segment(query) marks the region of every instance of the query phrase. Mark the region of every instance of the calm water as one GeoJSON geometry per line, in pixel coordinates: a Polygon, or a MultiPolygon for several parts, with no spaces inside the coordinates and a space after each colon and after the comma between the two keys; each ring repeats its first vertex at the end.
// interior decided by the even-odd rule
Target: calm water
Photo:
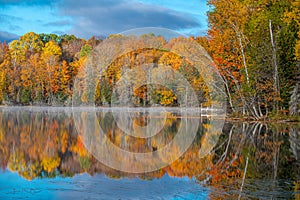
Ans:
{"type": "MultiPolygon", "coordinates": [[[[88,113],[77,113],[75,116],[71,109],[65,108],[11,108],[1,107],[0,112],[0,165],[2,169],[0,173],[0,199],[150,199],[300,199],[300,124],[271,124],[230,122],[223,123],[220,117],[200,116],[190,111],[184,114],[175,110],[170,110],[162,116],[160,111],[142,110],[97,110],[93,118],[89,117],[88,113]],[[114,153],[106,154],[104,149],[92,148],[96,144],[102,146],[102,137],[93,135],[98,129],[93,126],[91,122],[96,119],[100,121],[99,126],[108,140],[117,147],[129,152],[153,154],[160,162],[156,163],[159,169],[151,172],[139,173],[128,173],[129,169],[143,171],[144,167],[141,163],[129,158],[120,158],[121,167],[128,172],[121,172],[98,162],[99,158],[114,158],[114,153]],[[169,162],[158,152],[172,142],[180,131],[185,135],[173,144],[170,153],[174,158],[169,166],[165,164],[169,162]],[[188,141],[188,136],[196,129],[192,144],[187,149],[181,148],[181,141],[188,141]],[[146,132],[149,135],[143,135],[142,127],[150,127],[146,132]],[[86,130],[93,130],[91,134],[85,135],[86,130]],[[179,159],[176,158],[176,151],[181,155],[179,159]],[[150,135],[155,131],[157,135],[150,135]]],[[[150,160],[143,163],[151,168],[152,164],[150,160]]]]}

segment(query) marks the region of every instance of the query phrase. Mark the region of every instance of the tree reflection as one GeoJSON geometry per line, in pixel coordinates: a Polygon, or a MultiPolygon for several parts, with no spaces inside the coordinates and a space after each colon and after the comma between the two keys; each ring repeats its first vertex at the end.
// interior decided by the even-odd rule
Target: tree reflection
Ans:
{"type": "MultiPolygon", "coordinates": [[[[8,108],[1,108],[0,115],[0,164],[2,168],[18,172],[20,176],[30,180],[39,177],[72,176],[79,173],[86,173],[90,174],[103,173],[112,178],[129,177],[137,177],[148,180],[161,177],[166,174],[170,176],[195,178],[201,184],[210,185],[221,190],[225,190],[230,197],[235,198],[251,195],[251,190],[255,190],[252,181],[257,180],[272,180],[267,187],[272,191],[276,191],[280,184],[280,180],[290,180],[295,184],[283,186],[290,191],[299,192],[300,168],[300,127],[296,125],[251,123],[226,123],[217,145],[211,150],[207,145],[209,141],[204,136],[214,133],[208,130],[211,128],[209,118],[203,118],[194,142],[183,155],[169,166],[150,173],[136,174],[125,173],[110,168],[100,163],[87,151],[81,138],[75,131],[72,116],[69,111],[47,109],[36,111],[31,111],[27,109],[20,109],[12,110],[8,108]],[[199,150],[203,147],[212,152],[201,158],[199,150]],[[234,188],[235,193],[230,192],[234,188]]],[[[173,138],[181,119],[174,114],[167,117],[163,130],[151,140],[144,138],[137,139],[121,131],[115,123],[107,123],[113,121],[110,115],[103,115],[99,113],[98,117],[103,117],[103,127],[106,131],[110,140],[116,145],[129,151],[142,152],[148,152],[155,151],[154,147],[159,148],[169,143],[173,138]]],[[[145,123],[145,116],[141,115],[133,120],[132,123],[145,123]]],[[[133,165],[136,163],[124,163],[128,165],[133,165]]],[[[282,195],[276,193],[274,197],[282,195]]]]}
{"type": "MultiPolygon", "coordinates": [[[[286,184],[300,179],[300,161],[296,154],[300,151],[295,151],[295,144],[300,144],[299,129],[296,125],[288,124],[293,127],[294,133],[288,132],[292,129],[286,124],[265,124],[254,122],[252,123],[230,123],[226,124],[224,131],[219,141],[219,145],[215,150],[212,170],[208,171],[211,175],[211,184],[228,192],[232,198],[240,198],[244,195],[251,196],[251,193],[256,190],[268,190],[269,192],[262,193],[260,197],[281,197],[285,195],[290,195],[284,190],[293,191],[293,185],[286,184]],[[259,180],[261,180],[261,185],[252,185],[259,180]],[[280,187],[285,188],[282,192],[280,187]],[[294,137],[296,133],[297,137],[294,137]]],[[[294,192],[300,192],[296,188],[294,192]]]]}

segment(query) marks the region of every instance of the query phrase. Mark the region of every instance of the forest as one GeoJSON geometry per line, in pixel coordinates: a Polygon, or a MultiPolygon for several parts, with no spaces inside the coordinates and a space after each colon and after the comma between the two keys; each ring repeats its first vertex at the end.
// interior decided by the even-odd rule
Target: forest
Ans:
{"type": "MultiPolygon", "coordinates": [[[[232,116],[245,117],[257,120],[289,118],[287,119],[299,120],[300,104],[299,82],[300,78],[299,70],[300,64],[300,14],[299,10],[300,0],[259,0],[255,1],[243,0],[208,0],[209,10],[208,14],[209,29],[206,36],[191,37],[189,39],[197,42],[204,47],[213,60],[221,76],[226,93],[228,109],[232,116]],[[297,116],[293,118],[289,116],[297,116]]],[[[16,40],[0,43],[0,100],[2,105],[38,105],[71,106],[74,79],[83,67],[85,61],[95,47],[104,40],[93,36],[87,40],[72,35],[40,34],[28,32],[16,40]]],[[[138,55],[142,54],[147,58],[158,64],[167,64],[182,73],[193,74],[188,79],[197,90],[200,102],[209,107],[209,100],[207,96],[207,89],[199,74],[195,74],[192,66],[182,58],[162,49],[151,49],[127,55],[133,63],[137,63],[138,55]]],[[[105,82],[98,83],[96,94],[96,105],[103,106],[103,98],[109,101],[112,97],[111,92],[118,77],[124,59],[120,58],[110,65],[104,78],[105,82]]],[[[166,106],[177,106],[178,102],[175,95],[168,88],[158,87],[151,94],[154,103],[166,106]]],[[[150,103],[146,94],[147,87],[142,87],[134,92],[136,105],[146,106],[150,103]]],[[[147,37],[152,37],[164,44],[166,39],[149,33],[147,37]]],[[[112,34],[108,38],[117,36],[112,34]]]]}

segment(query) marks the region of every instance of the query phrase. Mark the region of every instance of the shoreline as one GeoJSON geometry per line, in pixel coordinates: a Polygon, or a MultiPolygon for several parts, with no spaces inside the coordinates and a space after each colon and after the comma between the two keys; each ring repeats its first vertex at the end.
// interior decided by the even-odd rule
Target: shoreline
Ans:
{"type": "Polygon", "coordinates": [[[147,112],[160,112],[164,111],[178,113],[183,111],[183,113],[196,114],[200,114],[200,116],[193,116],[196,117],[213,117],[220,116],[219,120],[225,120],[226,122],[230,122],[235,123],[233,122],[262,123],[274,123],[285,124],[287,123],[292,124],[296,124],[300,123],[300,121],[296,120],[284,119],[263,119],[261,120],[251,119],[251,117],[231,117],[230,114],[224,113],[222,109],[206,108],[197,108],[187,107],[189,108],[181,107],[183,108],[177,107],[146,107],[105,107],[101,106],[97,107],[87,106],[76,107],[70,106],[59,106],[45,105],[41,106],[33,105],[25,105],[27,106],[17,105],[10,106],[4,105],[0,105],[0,109],[17,109],[17,110],[21,109],[33,111],[63,111],[61,110],[68,111],[80,111],[84,110],[89,111],[108,111],[117,112],[121,111],[136,112],[140,111],[147,112]]]}

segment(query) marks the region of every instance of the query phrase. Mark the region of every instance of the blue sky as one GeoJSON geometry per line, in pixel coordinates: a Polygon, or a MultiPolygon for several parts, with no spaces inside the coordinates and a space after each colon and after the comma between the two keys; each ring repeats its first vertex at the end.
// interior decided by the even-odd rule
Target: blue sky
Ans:
{"type": "Polygon", "coordinates": [[[32,31],[39,33],[73,34],[86,39],[94,35],[99,36],[106,36],[113,33],[118,33],[132,28],[149,27],[162,27],[176,30],[188,35],[205,35],[207,28],[207,20],[206,13],[208,9],[205,0],[111,0],[13,0],[0,0],[0,40],[15,38],[28,32],[32,31]]]}

